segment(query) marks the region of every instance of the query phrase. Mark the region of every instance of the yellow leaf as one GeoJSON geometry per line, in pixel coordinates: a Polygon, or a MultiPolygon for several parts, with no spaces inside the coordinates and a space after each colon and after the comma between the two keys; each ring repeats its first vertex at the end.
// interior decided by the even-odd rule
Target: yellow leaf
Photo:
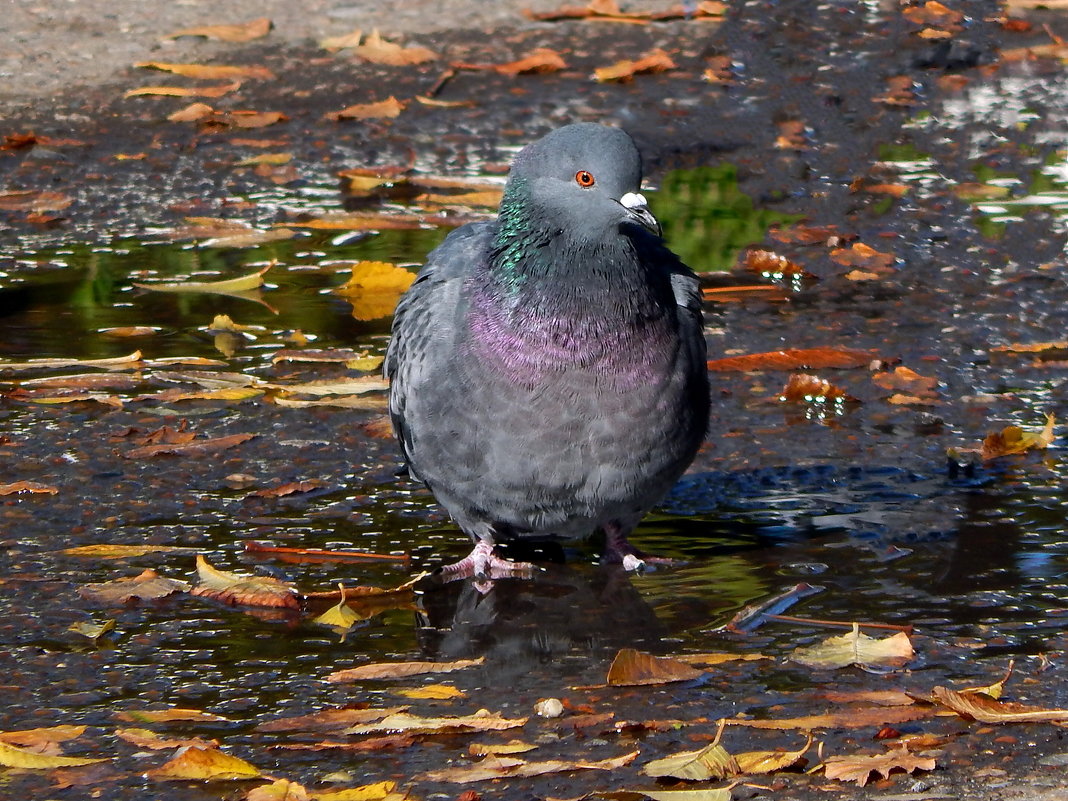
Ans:
{"type": "Polygon", "coordinates": [[[314,801],[378,801],[388,798],[394,791],[396,787],[396,781],[383,781],[357,787],[325,792],[315,792],[314,801]]]}
{"type": "Polygon", "coordinates": [[[115,628],[116,622],[113,618],[98,624],[92,621],[81,621],[71,624],[68,628],[68,630],[81,635],[93,641],[95,641],[115,628]]]}
{"type": "Polygon", "coordinates": [[[908,635],[904,632],[899,632],[891,637],[879,639],[870,637],[860,632],[858,624],[854,623],[852,632],[844,635],[832,637],[817,645],[796,649],[791,656],[791,660],[815,668],[840,668],[855,664],[864,666],[869,665],[878,665],[900,667],[913,658],[914,652],[908,635]]]}
{"type": "Polygon", "coordinates": [[[351,278],[346,284],[334,290],[337,294],[347,297],[352,305],[354,318],[362,320],[369,320],[392,315],[400,296],[415,281],[415,273],[387,262],[362,261],[353,265],[351,278]]]}
{"type": "Polygon", "coordinates": [[[59,553],[72,556],[101,559],[118,559],[136,557],[156,553],[169,553],[196,552],[195,548],[178,546],[106,544],[100,544],[74,547],[63,550],[59,553]]]}
{"type": "Polygon", "coordinates": [[[12,745],[28,747],[35,747],[75,739],[83,734],[88,727],[84,725],[58,725],[56,726],[9,732],[0,732],[0,742],[4,742],[12,745]]]}
{"type": "Polygon", "coordinates": [[[190,64],[148,61],[135,63],[135,67],[140,68],[153,69],[199,79],[242,79],[247,78],[274,79],[274,75],[267,67],[252,65],[242,66],[190,64]]]}
{"type": "Polygon", "coordinates": [[[207,781],[256,779],[261,776],[259,769],[244,760],[224,753],[218,749],[190,746],[160,767],[147,771],[146,775],[151,779],[170,781],[207,781]]]}
{"type": "Polygon", "coordinates": [[[253,273],[235,278],[209,282],[192,281],[148,283],[134,282],[135,287],[164,292],[198,292],[221,293],[241,292],[255,289],[263,285],[263,275],[274,265],[269,265],[253,273]]]}
{"type": "Polygon", "coordinates": [[[813,742],[813,738],[810,734],[805,745],[797,751],[758,751],[738,753],[735,757],[741,773],[750,774],[759,774],[770,773],[788,768],[800,761],[813,742]]]}
{"type": "MultiPolygon", "coordinates": [[[[309,801],[313,798],[301,784],[285,779],[278,779],[270,784],[251,789],[248,794],[244,796],[243,801],[309,801]]],[[[313,796],[317,801],[319,796],[313,796]]]]}
{"type": "Polygon", "coordinates": [[[185,36],[198,36],[216,40],[235,43],[246,42],[266,36],[273,26],[269,18],[258,18],[243,24],[225,24],[201,26],[179,30],[163,38],[172,39],[185,36]]]}
{"type": "Polygon", "coordinates": [[[266,153],[245,159],[237,163],[236,166],[275,165],[283,165],[289,163],[293,157],[291,153],[284,152],[278,153],[266,153]]]}
{"type": "Polygon", "coordinates": [[[124,98],[143,96],[199,97],[218,98],[238,89],[242,85],[238,80],[227,84],[197,87],[179,86],[146,86],[129,90],[124,94],[124,98]]]}
{"type": "Polygon", "coordinates": [[[415,675],[450,672],[483,664],[484,656],[475,659],[459,660],[448,662],[395,662],[373,663],[331,673],[325,678],[329,682],[359,681],[369,679],[383,679],[402,678],[415,675]]]}
{"type": "Polygon", "coordinates": [[[332,37],[328,37],[318,42],[323,49],[333,52],[343,49],[354,48],[359,46],[363,35],[361,29],[357,29],[349,33],[332,37]]]}
{"type": "Polygon", "coordinates": [[[453,686],[441,684],[433,684],[415,688],[400,689],[393,691],[397,694],[410,699],[447,700],[458,698],[465,698],[466,694],[453,686]]]}
{"type": "Polygon", "coordinates": [[[473,756],[480,756],[510,754],[524,753],[535,749],[535,745],[528,744],[517,740],[512,740],[507,743],[501,744],[493,744],[473,743],[468,746],[468,753],[473,756]]]}
{"type": "Polygon", "coordinates": [[[621,60],[610,66],[596,69],[593,77],[600,82],[628,81],[638,74],[660,72],[676,68],[676,64],[664,50],[655,48],[637,60],[621,60]]]}
{"type": "Polygon", "coordinates": [[[48,756],[12,746],[6,743],[0,742],[0,766],[31,770],[46,770],[56,768],[81,766],[109,761],[101,758],[81,758],[62,756],[48,756]]]}
{"type": "Polygon", "coordinates": [[[179,721],[212,722],[228,722],[225,717],[195,709],[173,707],[159,710],[128,710],[114,713],[117,719],[125,722],[144,723],[151,723],[179,721]]]}
{"type": "Polygon", "coordinates": [[[718,743],[712,743],[701,750],[680,753],[669,757],[651,761],[641,768],[641,773],[653,777],[669,777],[686,780],[701,781],[712,779],[721,779],[741,773],[738,762],[718,743]]]}
{"type": "Polygon", "coordinates": [[[199,553],[196,560],[199,583],[190,593],[194,595],[211,598],[224,603],[253,606],[291,608],[296,609],[300,607],[299,596],[295,588],[277,579],[265,576],[247,576],[219,570],[211,566],[199,553]]]}

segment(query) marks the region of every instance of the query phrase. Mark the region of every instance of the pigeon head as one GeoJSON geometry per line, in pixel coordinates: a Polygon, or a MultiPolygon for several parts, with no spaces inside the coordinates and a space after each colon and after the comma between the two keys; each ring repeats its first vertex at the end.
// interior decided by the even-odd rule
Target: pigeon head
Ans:
{"type": "Polygon", "coordinates": [[[642,166],[639,152],[630,136],[620,129],[593,123],[579,123],[562,127],[525,147],[516,157],[511,170],[500,209],[501,226],[508,228],[511,222],[529,230],[555,228],[576,239],[599,240],[610,234],[637,225],[659,236],[660,227],[640,192],[642,166]]]}

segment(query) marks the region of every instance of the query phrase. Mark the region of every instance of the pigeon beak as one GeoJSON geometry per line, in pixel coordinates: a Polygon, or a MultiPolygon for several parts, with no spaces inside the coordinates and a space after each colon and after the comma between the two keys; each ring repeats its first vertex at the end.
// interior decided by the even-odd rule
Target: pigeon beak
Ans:
{"type": "Polygon", "coordinates": [[[619,203],[627,210],[631,219],[646,229],[658,236],[662,236],[662,227],[647,207],[647,201],[641,193],[628,192],[619,199],[619,203]]]}

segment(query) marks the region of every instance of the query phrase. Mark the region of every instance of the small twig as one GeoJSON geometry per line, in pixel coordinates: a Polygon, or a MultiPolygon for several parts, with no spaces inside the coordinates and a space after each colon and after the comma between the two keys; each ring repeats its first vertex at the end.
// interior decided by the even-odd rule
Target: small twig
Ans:
{"type": "Polygon", "coordinates": [[[319,559],[334,559],[338,560],[355,559],[363,559],[389,561],[409,563],[411,559],[410,554],[406,553],[400,555],[386,554],[358,551],[340,551],[321,549],[273,546],[258,542],[253,541],[245,543],[245,551],[254,553],[279,554],[313,557],[319,559]]]}
{"type": "MultiPolygon", "coordinates": [[[[853,622],[834,621],[830,620],[799,617],[769,613],[764,615],[764,619],[821,626],[849,628],[854,626],[853,622]]],[[[904,625],[864,622],[859,622],[855,625],[865,628],[896,631],[908,633],[912,633],[913,629],[912,624],[904,625]]]]}
{"type": "Polygon", "coordinates": [[[747,633],[759,627],[770,614],[784,611],[801,599],[808,596],[822,591],[822,587],[810,585],[806,583],[800,583],[786,591],[756,604],[748,605],[740,611],[726,624],[714,630],[726,630],[735,633],[747,633]]]}
{"type": "Polygon", "coordinates": [[[442,72],[438,79],[423,95],[432,98],[436,96],[448,82],[458,73],[455,67],[450,67],[442,72]]]}

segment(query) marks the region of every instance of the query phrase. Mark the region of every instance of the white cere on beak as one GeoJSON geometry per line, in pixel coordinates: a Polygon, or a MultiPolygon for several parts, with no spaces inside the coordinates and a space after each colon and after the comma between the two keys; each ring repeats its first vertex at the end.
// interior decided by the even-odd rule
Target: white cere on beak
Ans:
{"type": "Polygon", "coordinates": [[[643,208],[647,207],[647,202],[644,196],[639,193],[628,192],[619,199],[620,204],[629,209],[643,208]]]}

